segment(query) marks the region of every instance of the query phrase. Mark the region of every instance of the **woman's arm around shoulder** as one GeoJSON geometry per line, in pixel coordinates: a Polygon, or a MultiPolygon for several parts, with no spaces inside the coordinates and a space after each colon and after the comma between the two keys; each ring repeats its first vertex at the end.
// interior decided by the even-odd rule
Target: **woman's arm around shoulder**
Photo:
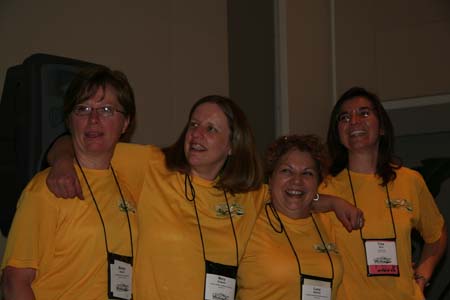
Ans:
{"type": "Polygon", "coordinates": [[[339,197],[331,195],[325,194],[320,194],[318,201],[313,201],[313,206],[312,208],[313,212],[323,212],[334,211],[335,215],[346,229],[349,232],[356,229],[360,229],[364,224],[364,219],[363,212],[358,208],[349,203],[343,199],[339,197]]]}

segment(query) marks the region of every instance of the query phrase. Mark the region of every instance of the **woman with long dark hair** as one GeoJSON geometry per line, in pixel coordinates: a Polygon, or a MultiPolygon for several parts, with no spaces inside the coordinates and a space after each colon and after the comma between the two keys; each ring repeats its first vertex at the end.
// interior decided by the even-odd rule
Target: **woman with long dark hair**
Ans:
{"type": "Polygon", "coordinates": [[[336,221],[337,243],[340,247],[345,270],[341,289],[339,290],[338,299],[424,299],[423,292],[433,273],[434,268],[442,256],[446,247],[447,239],[446,225],[422,177],[417,172],[402,166],[401,161],[394,156],[394,134],[391,122],[378,97],[362,88],[354,87],[345,92],[335,105],[330,118],[327,141],[332,163],[330,170],[331,176],[322,187],[321,192],[341,197],[364,211],[365,225],[362,229],[349,233],[336,221]],[[413,229],[417,229],[424,239],[425,243],[419,263],[413,268],[412,263],[410,234],[413,229]]]}

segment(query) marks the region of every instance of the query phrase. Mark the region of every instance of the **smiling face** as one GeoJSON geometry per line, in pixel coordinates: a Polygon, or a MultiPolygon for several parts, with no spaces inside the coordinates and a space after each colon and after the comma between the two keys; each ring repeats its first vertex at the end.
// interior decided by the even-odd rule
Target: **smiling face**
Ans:
{"type": "Polygon", "coordinates": [[[358,97],[347,100],[343,103],[341,107],[338,119],[338,129],[340,141],[350,153],[360,153],[367,152],[376,154],[378,151],[379,138],[382,133],[377,115],[376,114],[370,101],[363,97],[358,97]]]}
{"type": "Polygon", "coordinates": [[[310,216],[312,200],[316,195],[319,182],[319,174],[314,160],[308,152],[304,152],[294,148],[283,155],[277,163],[270,178],[269,183],[273,205],[276,209],[292,219],[304,218],[310,216]]]}
{"type": "Polygon", "coordinates": [[[205,103],[198,106],[192,114],[185,137],[184,150],[186,158],[191,168],[192,174],[208,180],[213,180],[217,175],[223,166],[227,158],[231,153],[231,146],[230,139],[231,131],[226,116],[218,105],[214,103],[205,103]]]}
{"type": "Polygon", "coordinates": [[[79,116],[72,112],[68,119],[68,125],[71,130],[74,148],[76,154],[81,164],[87,167],[96,168],[96,166],[108,166],[116,144],[119,140],[121,136],[127,129],[130,119],[119,112],[115,112],[111,117],[101,117],[95,108],[106,106],[111,106],[118,110],[122,111],[123,109],[119,103],[113,89],[107,85],[105,89],[99,87],[93,96],[80,104],[94,108],[90,115],[86,116],[79,116]]]}

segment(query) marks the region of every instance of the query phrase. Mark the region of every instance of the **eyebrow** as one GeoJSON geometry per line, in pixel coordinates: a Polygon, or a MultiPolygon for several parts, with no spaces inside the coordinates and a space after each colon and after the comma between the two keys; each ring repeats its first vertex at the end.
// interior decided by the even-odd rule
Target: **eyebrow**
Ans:
{"type": "MultiPolygon", "coordinates": [[[[283,166],[288,167],[292,169],[294,169],[294,168],[291,164],[285,163],[280,163],[279,166],[281,167],[283,166]]],[[[312,167],[301,168],[301,171],[310,170],[316,171],[315,167],[312,166],[312,167]]]]}
{"type": "Polygon", "coordinates": [[[362,107],[358,107],[350,110],[341,110],[340,113],[346,113],[350,112],[354,110],[367,109],[374,109],[373,107],[367,106],[360,106],[362,107]]]}

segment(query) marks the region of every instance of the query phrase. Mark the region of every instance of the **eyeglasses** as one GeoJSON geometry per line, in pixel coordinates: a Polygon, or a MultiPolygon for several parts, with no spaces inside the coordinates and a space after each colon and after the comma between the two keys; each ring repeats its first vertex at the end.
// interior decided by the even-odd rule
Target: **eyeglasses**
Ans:
{"type": "Polygon", "coordinates": [[[350,111],[341,112],[337,117],[338,122],[346,123],[350,123],[351,120],[354,113],[355,114],[360,118],[364,119],[370,117],[372,114],[374,109],[369,107],[359,107],[361,108],[357,108],[350,111]]]}
{"type": "Polygon", "coordinates": [[[75,115],[83,117],[90,116],[93,110],[95,110],[100,117],[108,118],[113,116],[115,112],[120,112],[118,113],[127,114],[123,111],[121,111],[112,106],[105,106],[94,108],[90,106],[82,105],[76,105],[72,111],[75,115]]]}

